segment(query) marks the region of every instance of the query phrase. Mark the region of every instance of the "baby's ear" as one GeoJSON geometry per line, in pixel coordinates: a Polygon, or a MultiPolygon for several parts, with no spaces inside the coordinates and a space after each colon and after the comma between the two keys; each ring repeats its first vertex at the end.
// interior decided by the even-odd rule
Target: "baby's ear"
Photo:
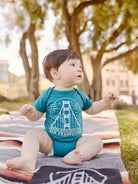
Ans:
{"type": "Polygon", "coordinates": [[[58,79],[59,78],[58,73],[58,71],[54,68],[53,67],[50,71],[50,73],[52,77],[52,79],[58,79]]]}

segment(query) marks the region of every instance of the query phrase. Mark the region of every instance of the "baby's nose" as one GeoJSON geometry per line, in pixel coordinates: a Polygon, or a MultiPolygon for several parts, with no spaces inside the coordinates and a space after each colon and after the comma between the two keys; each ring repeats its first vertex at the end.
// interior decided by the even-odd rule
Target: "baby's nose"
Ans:
{"type": "Polygon", "coordinates": [[[78,66],[80,67],[77,67],[77,71],[82,72],[82,67],[78,66]]]}

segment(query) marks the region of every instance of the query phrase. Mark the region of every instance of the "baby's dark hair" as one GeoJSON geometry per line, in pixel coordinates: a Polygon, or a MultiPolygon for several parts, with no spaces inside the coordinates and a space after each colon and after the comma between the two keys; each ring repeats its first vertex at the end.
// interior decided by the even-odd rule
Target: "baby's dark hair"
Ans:
{"type": "Polygon", "coordinates": [[[43,66],[45,77],[51,81],[52,81],[52,78],[50,72],[51,69],[54,68],[58,70],[58,67],[67,60],[72,59],[79,59],[79,58],[75,52],[69,49],[63,49],[59,50],[55,50],[51,52],[46,56],[44,58],[43,62],[43,66]]]}

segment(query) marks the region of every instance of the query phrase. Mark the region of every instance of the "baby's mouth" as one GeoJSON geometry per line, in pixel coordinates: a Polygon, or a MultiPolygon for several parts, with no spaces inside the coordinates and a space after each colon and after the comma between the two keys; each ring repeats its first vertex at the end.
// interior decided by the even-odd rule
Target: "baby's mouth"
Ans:
{"type": "Polygon", "coordinates": [[[81,77],[83,76],[79,75],[76,77],[83,78],[81,77]]]}

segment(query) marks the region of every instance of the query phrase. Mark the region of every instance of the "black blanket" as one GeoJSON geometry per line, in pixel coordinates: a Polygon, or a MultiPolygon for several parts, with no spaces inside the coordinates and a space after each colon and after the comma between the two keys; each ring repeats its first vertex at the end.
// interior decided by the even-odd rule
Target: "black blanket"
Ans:
{"type": "Polygon", "coordinates": [[[42,166],[34,175],[32,179],[28,184],[70,184],[122,184],[121,178],[119,170],[115,169],[101,169],[83,168],[67,168],[51,166],[42,166]]]}

